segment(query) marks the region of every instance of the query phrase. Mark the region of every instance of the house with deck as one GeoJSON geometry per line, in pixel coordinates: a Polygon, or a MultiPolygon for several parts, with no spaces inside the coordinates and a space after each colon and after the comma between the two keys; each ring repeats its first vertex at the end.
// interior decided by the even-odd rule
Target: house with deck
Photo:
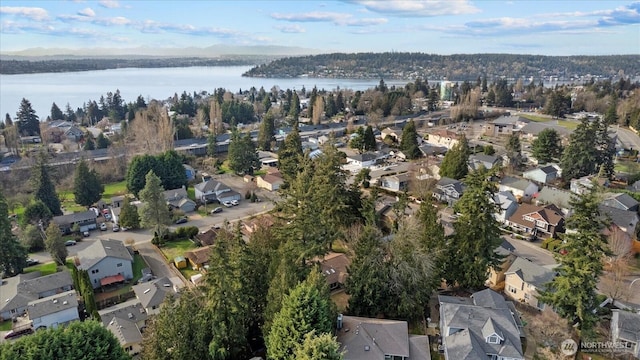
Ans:
{"type": "Polygon", "coordinates": [[[77,253],[76,264],[79,270],[86,270],[89,276],[90,281],[94,289],[130,280],[134,277],[132,268],[133,264],[133,257],[129,249],[126,248],[122,241],[109,239],[98,239],[90,245],[77,253]]]}
{"type": "Polygon", "coordinates": [[[539,265],[531,261],[518,256],[505,273],[505,283],[504,294],[513,300],[521,302],[541,310],[545,310],[545,304],[537,299],[538,291],[542,289],[556,276],[556,272],[552,269],[556,266],[547,267],[539,265]]]}

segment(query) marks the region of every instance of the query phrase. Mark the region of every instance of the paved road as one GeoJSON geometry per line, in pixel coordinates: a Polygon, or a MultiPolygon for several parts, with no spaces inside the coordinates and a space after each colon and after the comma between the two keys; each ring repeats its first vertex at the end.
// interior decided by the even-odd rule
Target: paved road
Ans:
{"type": "Polygon", "coordinates": [[[625,147],[630,148],[637,150],[640,150],[640,137],[630,130],[623,128],[617,128],[617,133],[618,137],[625,147]]]}
{"type": "Polygon", "coordinates": [[[557,264],[551,252],[545,249],[542,249],[539,242],[530,242],[526,240],[515,239],[506,235],[502,237],[510,243],[515,247],[514,255],[528,259],[534,263],[543,266],[557,264]]]}

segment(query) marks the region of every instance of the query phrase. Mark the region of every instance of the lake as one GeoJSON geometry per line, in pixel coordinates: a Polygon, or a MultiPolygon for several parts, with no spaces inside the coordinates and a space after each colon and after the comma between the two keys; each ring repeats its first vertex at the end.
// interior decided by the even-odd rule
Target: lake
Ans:
{"type": "MultiPolygon", "coordinates": [[[[261,87],[268,91],[274,86],[284,89],[293,89],[300,90],[304,87],[309,91],[315,86],[319,89],[333,90],[337,88],[359,90],[365,90],[379,84],[379,80],[299,78],[276,79],[272,78],[250,78],[240,76],[251,68],[247,66],[227,67],[146,68],[130,68],[77,72],[9,75],[0,75],[0,114],[2,122],[7,112],[14,119],[22,98],[27,98],[42,121],[48,116],[54,101],[64,113],[67,102],[75,110],[89,100],[98,101],[101,96],[119,89],[124,102],[134,101],[140,94],[146,99],[166,99],[184,91],[189,93],[205,91],[211,93],[219,87],[235,92],[253,87],[257,89],[261,87]]],[[[384,80],[387,85],[404,86],[408,81],[384,80]]]]}

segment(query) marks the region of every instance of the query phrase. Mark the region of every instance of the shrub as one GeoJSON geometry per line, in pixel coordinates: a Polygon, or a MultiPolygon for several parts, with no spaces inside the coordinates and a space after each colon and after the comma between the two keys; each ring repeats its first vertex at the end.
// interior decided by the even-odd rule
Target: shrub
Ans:
{"type": "Polygon", "coordinates": [[[551,242],[555,240],[552,238],[548,238],[544,240],[543,240],[541,244],[541,246],[543,249],[547,249],[549,245],[550,241],[551,242]]]}
{"type": "Polygon", "coordinates": [[[562,242],[561,240],[554,240],[548,243],[548,250],[552,252],[557,251],[557,249],[561,246],[562,242]]]}
{"type": "Polygon", "coordinates": [[[199,231],[198,227],[194,226],[186,226],[184,227],[180,227],[171,235],[175,236],[169,241],[186,238],[190,239],[192,238],[199,233],[199,231]]]}

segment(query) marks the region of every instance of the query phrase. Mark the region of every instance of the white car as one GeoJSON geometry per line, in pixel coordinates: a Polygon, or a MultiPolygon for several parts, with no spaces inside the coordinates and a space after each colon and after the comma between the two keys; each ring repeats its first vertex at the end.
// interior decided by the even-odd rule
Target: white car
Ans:
{"type": "Polygon", "coordinates": [[[238,200],[231,200],[231,204],[234,206],[239,205],[239,204],[238,200]]]}
{"type": "Polygon", "coordinates": [[[100,230],[102,231],[106,231],[107,229],[107,224],[103,222],[103,223],[100,224],[100,230]]]}
{"type": "Polygon", "coordinates": [[[226,207],[231,207],[234,205],[229,201],[224,201],[222,204],[226,207]]]}

